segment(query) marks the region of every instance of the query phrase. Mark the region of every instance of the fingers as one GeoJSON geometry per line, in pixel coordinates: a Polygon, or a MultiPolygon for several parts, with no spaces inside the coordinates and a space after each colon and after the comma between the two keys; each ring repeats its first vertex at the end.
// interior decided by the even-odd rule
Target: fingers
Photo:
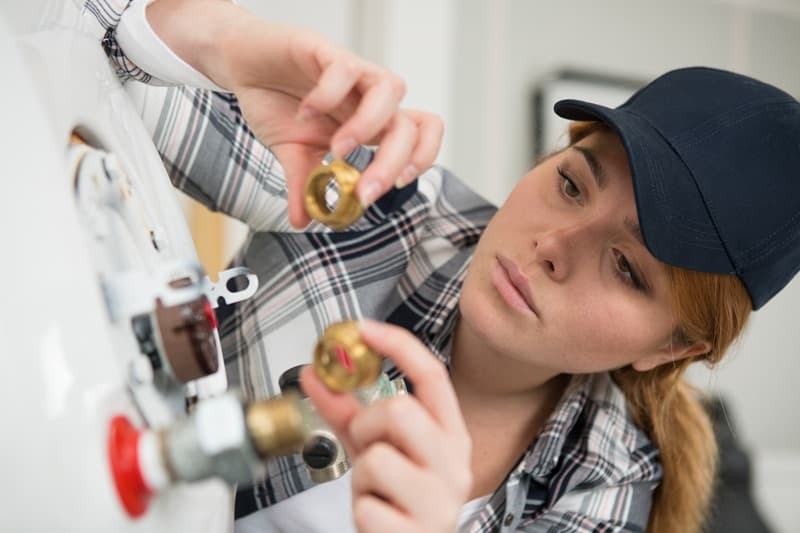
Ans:
{"type": "Polygon", "coordinates": [[[363,69],[360,63],[355,57],[349,60],[340,60],[329,65],[322,73],[315,86],[302,100],[298,110],[297,119],[302,122],[307,121],[321,113],[329,113],[334,111],[346,98],[358,81],[363,69]]]}
{"type": "Polygon", "coordinates": [[[361,99],[354,114],[344,122],[334,135],[331,144],[332,150],[336,156],[343,157],[359,144],[364,144],[385,129],[399,109],[399,104],[405,93],[405,83],[398,77],[386,71],[364,77],[371,81],[361,84],[361,99]]]}
{"type": "Polygon", "coordinates": [[[405,187],[433,164],[438,154],[441,145],[444,128],[441,120],[436,114],[412,110],[404,110],[397,113],[395,119],[375,142],[379,144],[375,159],[364,172],[358,186],[359,198],[364,205],[369,205],[376,199],[375,192],[380,196],[386,192],[393,186],[400,188],[405,187]]]}
{"type": "Polygon", "coordinates": [[[448,463],[448,455],[453,452],[441,449],[436,443],[446,442],[448,437],[434,422],[430,416],[414,398],[408,395],[402,395],[380,401],[359,413],[350,420],[349,434],[357,452],[376,442],[383,441],[390,443],[423,467],[438,469],[448,463]]]}
{"type": "Polygon", "coordinates": [[[420,531],[417,524],[402,512],[377,496],[365,494],[354,501],[353,507],[354,523],[359,533],[416,533],[420,531]]]}
{"type": "Polygon", "coordinates": [[[456,524],[447,524],[457,516],[461,501],[461,497],[451,490],[444,478],[438,476],[416,465],[389,444],[377,443],[369,448],[354,461],[352,472],[352,484],[354,507],[354,519],[361,532],[358,515],[364,510],[359,510],[361,499],[377,497],[386,505],[391,506],[400,517],[413,520],[418,530],[431,531],[453,530],[456,524]]]}
{"type": "Polygon", "coordinates": [[[453,431],[466,435],[467,431],[457,400],[445,366],[433,356],[423,344],[406,329],[370,320],[363,320],[360,324],[360,333],[363,339],[370,347],[391,359],[396,365],[414,383],[414,396],[431,414],[440,426],[447,431],[453,431]]]}
{"type": "Polygon", "coordinates": [[[399,396],[378,402],[356,414],[351,420],[348,434],[357,454],[383,443],[390,445],[413,463],[441,479],[449,480],[452,489],[458,493],[468,491],[471,484],[469,465],[469,438],[459,433],[446,433],[437,425],[416,399],[410,396],[399,396]]]}
{"type": "MultiPolygon", "coordinates": [[[[399,104],[405,93],[405,84],[398,76],[370,65],[349,53],[337,58],[325,67],[313,89],[303,98],[296,118],[305,124],[323,114],[339,117],[343,121],[331,138],[330,147],[335,156],[344,157],[357,146],[363,144],[379,144],[375,158],[362,175],[357,187],[356,194],[363,205],[367,207],[394,186],[404,187],[433,164],[441,145],[443,130],[442,121],[435,115],[418,111],[399,111],[399,104]]],[[[290,218],[295,212],[292,201],[300,202],[298,187],[293,187],[290,196],[290,218]]],[[[308,218],[304,211],[295,220],[307,222],[308,218]]]]}
{"type": "Polygon", "coordinates": [[[354,499],[360,495],[369,493],[388,500],[405,511],[411,510],[415,505],[413,491],[399,490],[392,485],[403,485],[407,487],[418,487],[423,475],[424,470],[410,461],[390,445],[383,443],[376,443],[353,460],[352,467],[352,487],[354,499]]]}
{"type": "Polygon", "coordinates": [[[409,163],[410,158],[418,139],[418,133],[416,125],[409,117],[402,113],[397,113],[394,117],[382,140],[373,160],[366,168],[359,179],[356,192],[362,205],[368,206],[393,186],[398,176],[409,163]]]}
{"type": "Polygon", "coordinates": [[[398,175],[395,184],[399,188],[406,186],[423,172],[433,165],[440,150],[444,131],[444,124],[440,117],[431,113],[413,110],[406,110],[402,112],[413,121],[417,130],[417,141],[410,158],[410,162],[398,175]]]}
{"type": "Polygon", "coordinates": [[[385,130],[396,114],[400,103],[405,93],[405,84],[399,77],[387,71],[379,69],[364,62],[352,54],[347,53],[326,65],[315,85],[300,103],[297,120],[306,121],[322,113],[340,115],[343,110],[347,117],[331,138],[331,151],[338,157],[344,157],[358,145],[363,144],[385,130]]]}

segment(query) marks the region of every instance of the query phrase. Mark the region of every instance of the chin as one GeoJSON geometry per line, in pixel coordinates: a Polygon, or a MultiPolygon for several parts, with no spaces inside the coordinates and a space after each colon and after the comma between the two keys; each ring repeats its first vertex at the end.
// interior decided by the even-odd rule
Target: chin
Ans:
{"type": "Polygon", "coordinates": [[[508,338],[520,332],[515,332],[511,317],[507,316],[497,308],[497,303],[487,295],[482,293],[472,284],[466,280],[459,303],[460,319],[468,329],[476,336],[494,350],[503,351],[507,346],[508,338]]]}

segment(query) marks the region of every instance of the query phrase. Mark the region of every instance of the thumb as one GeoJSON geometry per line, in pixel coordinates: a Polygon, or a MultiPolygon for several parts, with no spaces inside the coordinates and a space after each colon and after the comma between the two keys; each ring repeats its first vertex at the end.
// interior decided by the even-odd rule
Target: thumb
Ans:
{"type": "Polygon", "coordinates": [[[348,455],[353,458],[356,450],[349,433],[349,424],[355,416],[363,407],[351,393],[336,393],[327,388],[317,375],[312,366],[309,365],[302,369],[300,377],[302,389],[314,405],[317,412],[336,434],[342,443],[348,455]]]}

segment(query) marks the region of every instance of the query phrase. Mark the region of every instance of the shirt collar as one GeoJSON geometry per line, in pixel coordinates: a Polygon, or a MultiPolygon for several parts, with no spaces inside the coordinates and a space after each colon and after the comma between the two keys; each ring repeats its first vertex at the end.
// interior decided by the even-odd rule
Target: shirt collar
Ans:
{"type": "Polygon", "coordinates": [[[573,375],[561,398],[552,413],[543,426],[537,438],[525,453],[521,462],[522,470],[540,481],[547,479],[552,471],[557,465],[567,436],[575,425],[588,400],[594,375],[573,375]]]}

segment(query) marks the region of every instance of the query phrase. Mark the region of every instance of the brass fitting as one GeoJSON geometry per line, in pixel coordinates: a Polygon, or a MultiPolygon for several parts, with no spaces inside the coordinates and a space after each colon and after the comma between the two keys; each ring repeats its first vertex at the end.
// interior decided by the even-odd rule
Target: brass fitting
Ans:
{"type": "Polygon", "coordinates": [[[359,219],[365,210],[355,194],[356,185],[360,176],[360,171],[341,159],[335,159],[329,163],[318,166],[310,174],[307,180],[304,193],[306,210],[312,218],[336,230],[345,229],[359,219]],[[331,211],[328,207],[325,196],[328,185],[332,179],[335,180],[339,195],[335,208],[331,211]]]}
{"type": "Polygon", "coordinates": [[[294,392],[251,404],[246,409],[246,424],[256,450],[260,457],[264,458],[287,455],[300,451],[306,441],[307,433],[304,418],[305,409],[299,396],[294,392]]]}
{"type": "Polygon", "coordinates": [[[328,388],[337,392],[354,391],[370,385],[378,379],[381,373],[381,356],[368,348],[359,335],[357,321],[345,321],[333,324],[324,331],[315,348],[313,365],[319,377],[328,388]]]}

